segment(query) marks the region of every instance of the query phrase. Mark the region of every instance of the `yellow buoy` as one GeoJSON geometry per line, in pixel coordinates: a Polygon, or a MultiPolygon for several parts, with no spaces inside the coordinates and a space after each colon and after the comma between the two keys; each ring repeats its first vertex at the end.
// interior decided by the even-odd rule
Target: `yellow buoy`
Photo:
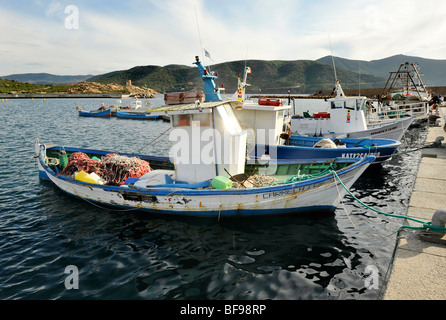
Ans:
{"type": "Polygon", "coordinates": [[[89,174],[84,171],[80,171],[80,172],[76,174],[75,179],[76,180],[80,181],[94,184],[98,184],[98,182],[89,174]]]}

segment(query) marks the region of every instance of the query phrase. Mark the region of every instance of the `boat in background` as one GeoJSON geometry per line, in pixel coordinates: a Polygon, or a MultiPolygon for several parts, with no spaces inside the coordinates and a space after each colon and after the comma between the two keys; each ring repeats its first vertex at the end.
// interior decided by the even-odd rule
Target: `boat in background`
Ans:
{"type": "Polygon", "coordinates": [[[77,107],[78,112],[79,116],[86,117],[105,117],[110,118],[111,116],[111,109],[105,108],[101,108],[97,110],[88,111],[84,110],[79,107],[77,107]]]}
{"type": "Polygon", "coordinates": [[[375,160],[371,165],[382,164],[386,161],[390,160],[397,150],[401,143],[395,140],[381,139],[372,139],[368,138],[362,139],[332,139],[316,137],[293,136],[293,134],[286,145],[256,145],[256,148],[248,154],[248,158],[261,159],[316,159],[353,158],[362,158],[368,156],[375,156],[375,160]]]}
{"type": "Polygon", "coordinates": [[[357,139],[368,138],[379,138],[400,141],[409,127],[415,120],[415,115],[409,116],[371,123],[366,120],[366,115],[368,111],[367,98],[359,96],[349,97],[345,96],[339,80],[337,80],[336,87],[336,97],[328,100],[330,109],[329,116],[319,117],[308,115],[304,116],[294,115],[291,119],[290,123],[291,129],[294,135],[334,138],[353,138],[357,139]]]}
{"type": "Polygon", "coordinates": [[[116,117],[119,118],[126,119],[145,120],[157,120],[160,118],[157,116],[152,116],[144,112],[130,112],[117,110],[116,113],[116,117]]]}
{"type": "Polygon", "coordinates": [[[431,112],[429,105],[432,99],[432,96],[425,86],[418,71],[420,67],[416,64],[407,62],[400,65],[399,69],[395,72],[391,72],[382,93],[377,100],[370,100],[369,111],[367,114],[367,120],[371,123],[410,116],[416,116],[415,122],[419,123],[427,121],[431,112]]]}

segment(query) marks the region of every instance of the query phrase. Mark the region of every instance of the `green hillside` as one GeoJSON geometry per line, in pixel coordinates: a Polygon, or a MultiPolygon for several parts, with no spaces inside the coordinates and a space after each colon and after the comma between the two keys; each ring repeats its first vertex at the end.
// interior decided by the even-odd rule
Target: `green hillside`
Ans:
{"type": "MultiPolygon", "coordinates": [[[[285,93],[289,90],[293,93],[313,93],[320,90],[331,90],[335,84],[335,78],[333,68],[323,63],[308,60],[286,61],[279,61],[247,60],[246,65],[250,67],[253,73],[248,76],[248,82],[251,86],[247,89],[247,93],[258,93],[260,89],[262,93],[285,93]]],[[[202,89],[203,85],[196,66],[170,65],[165,67],[153,66],[138,66],[128,70],[118,71],[94,77],[88,80],[103,83],[113,83],[122,84],[131,79],[133,84],[142,87],[148,87],[159,92],[167,92],[187,90],[202,89]]],[[[218,73],[217,86],[225,86],[227,95],[237,90],[237,74],[243,75],[245,67],[245,61],[234,61],[210,66],[210,70],[218,73]]],[[[336,73],[341,80],[345,89],[358,87],[359,73],[339,68],[336,73]]],[[[377,88],[385,86],[385,78],[371,75],[361,75],[361,87],[377,88]]]]}

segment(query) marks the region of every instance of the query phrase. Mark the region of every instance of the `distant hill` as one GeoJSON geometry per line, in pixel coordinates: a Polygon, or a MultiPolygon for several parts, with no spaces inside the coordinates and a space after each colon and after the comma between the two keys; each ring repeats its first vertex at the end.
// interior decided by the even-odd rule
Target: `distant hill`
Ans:
{"type": "Polygon", "coordinates": [[[158,93],[152,90],[131,85],[126,85],[126,86],[114,84],[101,84],[93,82],[83,82],[75,84],[60,84],[52,85],[23,83],[14,80],[0,79],[0,94],[16,95],[27,94],[74,94],[118,94],[145,97],[153,97],[153,95],[158,93]]]}
{"type": "MultiPolygon", "coordinates": [[[[335,62],[336,68],[341,68],[363,74],[368,74],[388,79],[389,75],[389,72],[396,72],[401,64],[408,62],[418,64],[420,68],[419,71],[422,79],[426,86],[446,86],[446,76],[445,72],[446,68],[446,60],[442,60],[428,59],[403,55],[396,55],[383,59],[370,61],[356,60],[351,60],[338,57],[335,57],[335,62]]],[[[318,61],[332,66],[332,56],[327,56],[316,60],[318,61]]]]}
{"type": "MultiPolygon", "coordinates": [[[[251,68],[252,72],[248,77],[248,82],[251,86],[247,90],[248,94],[269,93],[285,93],[289,91],[293,94],[313,93],[321,91],[330,92],[335,85],[335,78],[331,55],[314,61],[308,60],[295,60],[291,61],[275,60],[270,61],[260,60],[237,61],[227,62],[210,66],[210,70],[219,74],[216,83],[220,87],[224,85],[227,94],[233,94],[237,89],[237,74],[243,75],[245,64],[251,68]]],[[[127,80],[131,80],[133,85],[143,88],[149,88],[159,92],[166,92],[196,90],[202,90],[203,86],[197,67],[192,64],[192,58],[189,66],[172,64],[163,67],[153,65],[137,66],[127,70],[120,70],[100,75],[60,76],[44,73],[34,73],[10,75],[1,77],[22,83],[52,85],[75,84],[87,81],[108,84],[126,85],[127,80]]],[[[437,60],[399,55],[371,61],[353,60],[335,57],[336,72],[337,76],[342,82],[344,89],[371,89],[384,87],[391,71],[397,71],[400,65],[405,62],[418,63],[423,81],[428,86],[446,86],[446,60],[437,60]]]]}
{"type": "MultiPolygon", "coordinates": [[[[313,93],[320,90],[331,90],[335,85],[335,78],[333,68],[323,63],[308,60],[286,61],[247,60],[246,65],[250,67],[253,73],[248,76],[248,82],[251,86],[247,89],[248,93],[259,93],[259,89],[263,93],[285,93],[289,90],[293,93],[313,93]]],[[[127,70],[117,71],[93,77],[88,80],[103,83],[123,83],[127,80],[132,80],[133,84],[142,87],[149,87],[159,92],[167,92],[189,90],[202,90],[203,84],[199,76],[199,72],[196,66],[170,65],[165,67],[153,66],[139,66],[127,70]]],[[[209,69],[219,74],[216,83],[220,88],[223,84],[227,94],[231,94],[237,90],[237,77],[239,73],[243,76],[246,61],[234,61],[213,65],[209,69]]],[[[340,68],[336,71],[342,80],[345,89],[358,87],[359,73],[340,68]]],[[[370,88],[383,87],[386,79],[372,75],[361,75],[361,86],[370,88]]]]}
{"type": "Polygon", "coordinates": [[[13,74],[5,76],[0,76],[0,78],[17,81],[17,82],[35,84],[71,84],[83,82],[92,77],[94,75],[78,75],[70,76],[56,75],[45,73],[27,73],[23,74],[13,74]]]}

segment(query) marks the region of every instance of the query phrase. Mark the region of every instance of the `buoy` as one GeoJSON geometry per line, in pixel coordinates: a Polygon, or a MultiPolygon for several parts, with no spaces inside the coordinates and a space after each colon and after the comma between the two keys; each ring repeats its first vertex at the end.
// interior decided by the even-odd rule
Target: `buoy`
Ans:
{"type": "Polygon", "coordinates": [[[88,183],[94,184],[98,184],[98,181],[93,177],[89,174],[84,171],[81,171],[76,174],[75,179],[76,180],[88,183]]]}

